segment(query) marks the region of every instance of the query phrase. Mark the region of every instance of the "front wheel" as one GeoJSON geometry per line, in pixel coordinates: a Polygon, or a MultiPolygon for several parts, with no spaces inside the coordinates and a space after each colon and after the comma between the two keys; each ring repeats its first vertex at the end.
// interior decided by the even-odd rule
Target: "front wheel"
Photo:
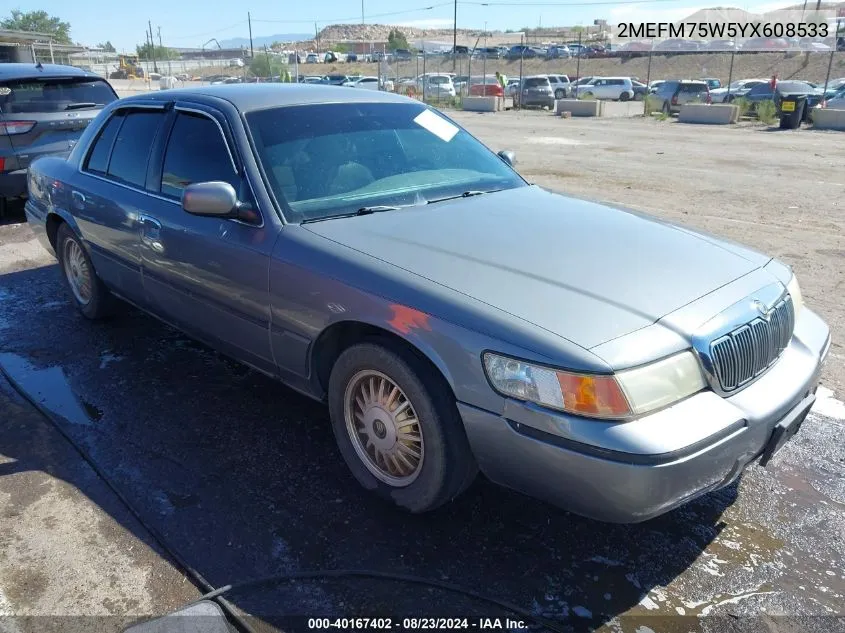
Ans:
{"type": "Polygon", "coordinates": [[[564,99],[566,95],[564,90],[562,89],[557,89],[555,92],[555,99],[559,100],[564,99]]]}
{"type": "Polygon", "coordinates": [[[432,376],[432,369],[410,352],[377,343],[359,343],[345,350],[337,360],[330,375],[328,395],[332,428],[341,453],[353,475],[363,487],[401,507],[416,513],[433,510],[454,498],[473,482],[477,469],[453,396],[445,383],[432,376]]]}
{"type": "Polygon", "coordinates": [[[58,227],[56,251],[62,273],[62,277],[69,292],[72,300],[78,309],[85,317],[94,320],[110,316],[114,311],[115,300],[113,296],[96,274],[90,259],[83,245],[80,240],[67,224],[63,223],[58,227]]]}
{"type": "Polygon", "coordinates": [[[620,96],[620,101],[625,102],[630,100],[631,96],[628,92],[622,92],[620,96]]]}

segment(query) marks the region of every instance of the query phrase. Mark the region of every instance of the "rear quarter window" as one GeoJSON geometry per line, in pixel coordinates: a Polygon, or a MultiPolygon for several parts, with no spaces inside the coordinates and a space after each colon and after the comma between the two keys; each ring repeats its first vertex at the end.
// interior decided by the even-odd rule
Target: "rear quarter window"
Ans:
{"type": "Polygon", "coordinates": [[[110,118],[100,131],[94,143],[86,163],[86,168],[90,171],[102,174],[107,173],[109,159],[113,144],[124,118],[119,113],[110,118]]]}

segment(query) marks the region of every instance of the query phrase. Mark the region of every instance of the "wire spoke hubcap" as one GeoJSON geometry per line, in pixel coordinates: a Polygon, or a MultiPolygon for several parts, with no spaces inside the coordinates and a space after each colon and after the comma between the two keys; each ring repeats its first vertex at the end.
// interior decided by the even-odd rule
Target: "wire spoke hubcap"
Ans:
{"type": "Polygon", "coordinates": [[[65,273],[73,294],[79,303],[86,305],[91,301],[92,291],[92,278],[90,269],[80,246],[73,239],[69,239],[65,242],[64,253],[65,273]]]}
{"type": "Polygon", "coordinates": [[[424,460],[424,444],[421,427],[413,405],[401,389],[386,374],[373,370],[363,370],[354,375],[347,385],[344,396],[344,411],[346,426],[356,452],[369,471],[382,482],[398,487],[410,485],[419,475],[424,460]]]}

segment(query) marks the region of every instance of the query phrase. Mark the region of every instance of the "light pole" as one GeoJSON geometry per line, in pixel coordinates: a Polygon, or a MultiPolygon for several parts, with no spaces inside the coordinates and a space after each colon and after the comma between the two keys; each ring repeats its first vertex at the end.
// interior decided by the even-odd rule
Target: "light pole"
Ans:
{"type": "Polygon", "coordinates": [[[454,0],[454,11],[453,34],[453,71],[455,71],[457,59],[457,52],[456,48],[457,36],[457,0],[454,0]]]}

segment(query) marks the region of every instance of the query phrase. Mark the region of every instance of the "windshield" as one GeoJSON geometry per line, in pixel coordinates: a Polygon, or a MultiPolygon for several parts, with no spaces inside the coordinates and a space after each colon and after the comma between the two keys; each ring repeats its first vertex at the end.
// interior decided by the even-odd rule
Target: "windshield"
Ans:
{"type": "Polygon", "coordinates": [[[249,113],[246,117],[262,167],[278,200],[287,207],[291,221],[311,220],[352,213],[364,207],[416,205],[470,191],[491,191],[527,185],[507,164],[462,129],[424,105],[415,103],[338,103],[280,107],[249,113]]]}
{"type": "Polygon", "coordinates": [[[451,83],[451,78],[447,76],[429,76],[429,83],[434,84],[447,84],[451,83]]]}
{"type": "Polygon", "coordinates": [[[73,107],[79,105],[86,107],[102,107],[118,98],[109,85],[103,80],[84,77],[72,77],[70,78],[37,78],[8,81],[0,84],[6,90],[0,90],[0,109],[7,113],[41,113],[85,109],[73,107]]]}
{"type": "Polygon", "coordinates": [[[542,78],[530,78],[525,80],[525,88],[545,87],[549,87],[550,85],[549,79],[544,77],[542,78]]]}

